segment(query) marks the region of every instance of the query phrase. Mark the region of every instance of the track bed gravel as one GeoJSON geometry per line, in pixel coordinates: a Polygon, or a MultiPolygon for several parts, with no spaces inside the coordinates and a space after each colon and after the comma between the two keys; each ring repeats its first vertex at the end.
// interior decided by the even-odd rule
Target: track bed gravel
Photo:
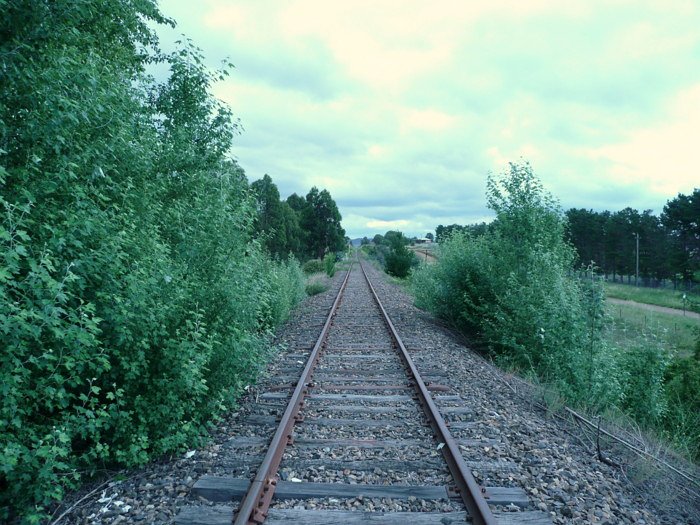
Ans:
{"type": "MultiPolygon", "coordinates": [[[[427,380],[449,387],[449,391],[432,393],[479,484],[524,489],[530,498],[532,509],[550,516],[553,523],[679,523],[700,523],[695,516],[658,516],[643,495],[622,480],[617,470],[598,461],[566,435],[567,430],[512,392],[505,383],[507,376],[467,349],[455,336],[412,305],[412,299],[397,286],[388,282],[383,274],[367,265],[368,273],[420,371],[427,380]]],[[[240,408],[218,424],[209,444],[177,458],[165,458],[140,470],[124,471],[103,485],[89,486],[67,499],[62,510],[74,506],[60,523],[130,524],[174,522],[182,507],[196,505],[227,513],[237,503],[211,501],[194,495],[191,488],[205,474],[251,479],[263,456],[277,417],[284,411],[284,384],[295,382],[316,339],[344,274],[338,271],[330,291],[306,299],[274,338],[281,349],[257,384],[240,403],[240,408]]],[[[327,388],[318,394],[367,396],[348,403],[338,399],[311,396],[305,411],[305,422],[295,428],[295,445],[287,449],[279,472],[282,481],[423,485],[445,485],[450,477],[436,449],[430,445],[433,435],[414,412],[405,411],[413,403],[402,398],[378,403],[368,396],[400,396],[407,393],[395,389],[355,390],[327,388]],[[322,422],[329,407],[346,406],[346,411],[333,411],[334,425],[322,422]],[[374,421],[371,429],[354,426],[353,420],[374,421]],[[382,447],[358,444],[361,440],[382,440],[382,447]],[[407,471],[396,466],[415,462],[416,468],[407,471]],[[393,413],[372,412],[381,407],[394,409],[393,413]],[[338,447],[337,440],[349,440],[338,447]]],[[[462,516],[463,508],[459,500],[403,499],[360,497],[323,497],[300,500],[284,500],[274,503],[275,515],[288,520],[305,509],[336,511],[444,512],[445,519],[462,516]]],[[[343,354],[342,363],[332,363],[333,357],[321,361],[314,379],[320,382],[340,375],[351,386],[351,377],[367,370],[380,371],[396,365],[390,357],[353,359],[349,355],[367,353],[361,346],[376,343],[378,326],[363,326],[364,313],[356,312],[356,320],[346,321],[345,328],[357,335],[349,345],[340,330],[329,338],[329,348],[343,349],[326,352],[343,354]]],[[[390,383],[395,386],[403,380],[400,372],[390,383]]],[[[496,509],[503,513],[519,510],[506,506],[496,509]]],[[[378,389],[387,383],[376,381],[378,389]]]]}

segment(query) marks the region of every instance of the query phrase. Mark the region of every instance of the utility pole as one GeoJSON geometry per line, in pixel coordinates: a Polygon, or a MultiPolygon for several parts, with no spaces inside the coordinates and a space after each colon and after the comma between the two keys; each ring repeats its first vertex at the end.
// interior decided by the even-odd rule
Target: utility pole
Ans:
{"type": "Polygon", "coordinates": [[[636,276],[635,280],[636,284],[635,284],[638,288],[639,270],[639,233],[636,233],[636,276]]]}

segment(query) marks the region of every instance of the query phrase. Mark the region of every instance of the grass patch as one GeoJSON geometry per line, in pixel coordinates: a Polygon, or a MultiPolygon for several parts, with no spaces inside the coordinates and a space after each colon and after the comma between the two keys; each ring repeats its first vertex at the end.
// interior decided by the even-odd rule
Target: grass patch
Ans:
{"type": "Polygon", "coordinates": [[[652,337],[663,342],[670,352],[674,353],[681,357],[691,356],[697,340],[697,333],[700,328],[700,320],[667,313],[650,311],[631,305],[608,305],[608,310],[613,319],[610,329],[610,337],[617,344],[624,348],[637,343],[648,337],[652,337]]]}
{"type": "Polygon", "coordinates": [[[608,297],[639,302],[672,308],[683,309],[684,305],[683,295],[686,294],[685,307],[688,310],[700,312],[700,297],[697,293],[693,293],[661,288],[646,288],[614,283],[605,283],[605,289],[608,297]]]}
{"type": "Polygon", "coordinates": [[[306,293],[310,296],[318,294],[327,291],[330,287],[331,282],[329,277],[323,272],[319,272],[313,274],[309,276],[306,283],[305,288],[306,293]]]}
{"type": "Polygon", "coordinates": [[[353,261],[348,259],[343,260],[336,263],[336,271],[348,271],[353,261]]]}

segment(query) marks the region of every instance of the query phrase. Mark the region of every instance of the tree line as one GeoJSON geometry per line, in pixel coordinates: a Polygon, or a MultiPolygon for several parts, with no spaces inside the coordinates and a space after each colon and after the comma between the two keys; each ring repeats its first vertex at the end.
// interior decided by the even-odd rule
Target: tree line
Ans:
{"type": "MultiPolygon", "coordinates": [[[[578,266],[591,267],[611,280],[633,282],[637,268],[637,238],[639,243],[639,269],[640,285],[657,286],[664,280],[672,280],[674,285],[700,283],[700,189],[696,189],[689,195],[680,194],[667,202],[659,216],[654,215],[651,210],[639,211],[629,207],[616,212],[571,208],[565,212],[566,224],[566,239],[576,250],[576,262],[578,266]]],[[[436,229],[436,238],[438,242],[444,241],[457,232],[478,236],[485,234],[491,225],[482,223],[469,225],[439,225],[436,229]]]]}
{"type": "Polygon", "coordinates": [[[322,259],[326,253],[336,253],[344,250],[346,246],[345,232],[341,224],[342,217],[335,202],[328,191],[313,187],[304,198],[294,193],[285,200],[281,200],[278,188],[269,175],[265,174],[263,178],[250,184],[256,200],[257,217],[254,222],[254,228],[269,253],[277,257],[284,258],[290,253],[302,260],[313,258],[322,259]]]}
{"type": "Polygon", "coordinates": [[[262,210],[267,204],[229,153],[240,128],[230,109],[211,96],[211,85],[229,75],[230,65],[211,73],[200,51],[187,40],[169,54],[159,49],[153,25],[174,23],[159,12],[156,0],[51,0],[0,0],[0,289],[0,522],[36,523],[44,519],[66,491],[94,473],[122,466],[131,466],[193,446],[254,379],[270,354],[269,334],[304,294],[304,278],[298,261],[287,255],[311,256],[336,248],[340,217],[328,192],[312,189],[305,198],[291,196],[281,208],[283,229],[262,210]],[[166,80],[156,80],[147,72],[156,63],[170,70],[166,80]]]}
{"type": "Polygon", "coordinates": [[[637,236],[639,245],[639,275],[645,285],[658,285],[663,279],[671,279],[675,284],[700,282],[700,188],[689,195],[680,194],[666,203],[660,216],[653,215],[651,210],[638,211],[629,207],[616,212],[598,211],[571,208],[565,213],[568,220],[568,239],[577,250],[579,263],[586,266],[592,264],[613,281],[626,278],[630,283],[636,272],[637,260],[637,236]]]}

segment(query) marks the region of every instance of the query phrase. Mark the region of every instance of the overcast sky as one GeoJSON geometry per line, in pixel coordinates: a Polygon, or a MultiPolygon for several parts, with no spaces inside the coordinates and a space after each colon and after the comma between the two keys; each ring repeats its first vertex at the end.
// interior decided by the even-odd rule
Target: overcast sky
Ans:
{"type": "Polygon", "coordinates": [[[348,236],[355,237],[398,229],[420,237],[440,224],[469,223],[491,219],[484,197],[486,174],[504,172],[508,162],[526,159],[562,206],[617,210],[628,206],[660,212],[667,199],[700,186],[697,156],[700,145],[700,0],[619,1],[609,0],[360,1],[160,0],[162,12],[178,21],[176,30],[159,30],[164,48],[181,33],[191,38],[202,50],[213,68],[227,57],[237,66],[228,80],[215,86],[215,95],[230,105],[245,129],[232,151],[252,182],[269,173],[284,197],[294,192],[305,194],[313,185],[328,189],[338,204],[348,236]]]}

